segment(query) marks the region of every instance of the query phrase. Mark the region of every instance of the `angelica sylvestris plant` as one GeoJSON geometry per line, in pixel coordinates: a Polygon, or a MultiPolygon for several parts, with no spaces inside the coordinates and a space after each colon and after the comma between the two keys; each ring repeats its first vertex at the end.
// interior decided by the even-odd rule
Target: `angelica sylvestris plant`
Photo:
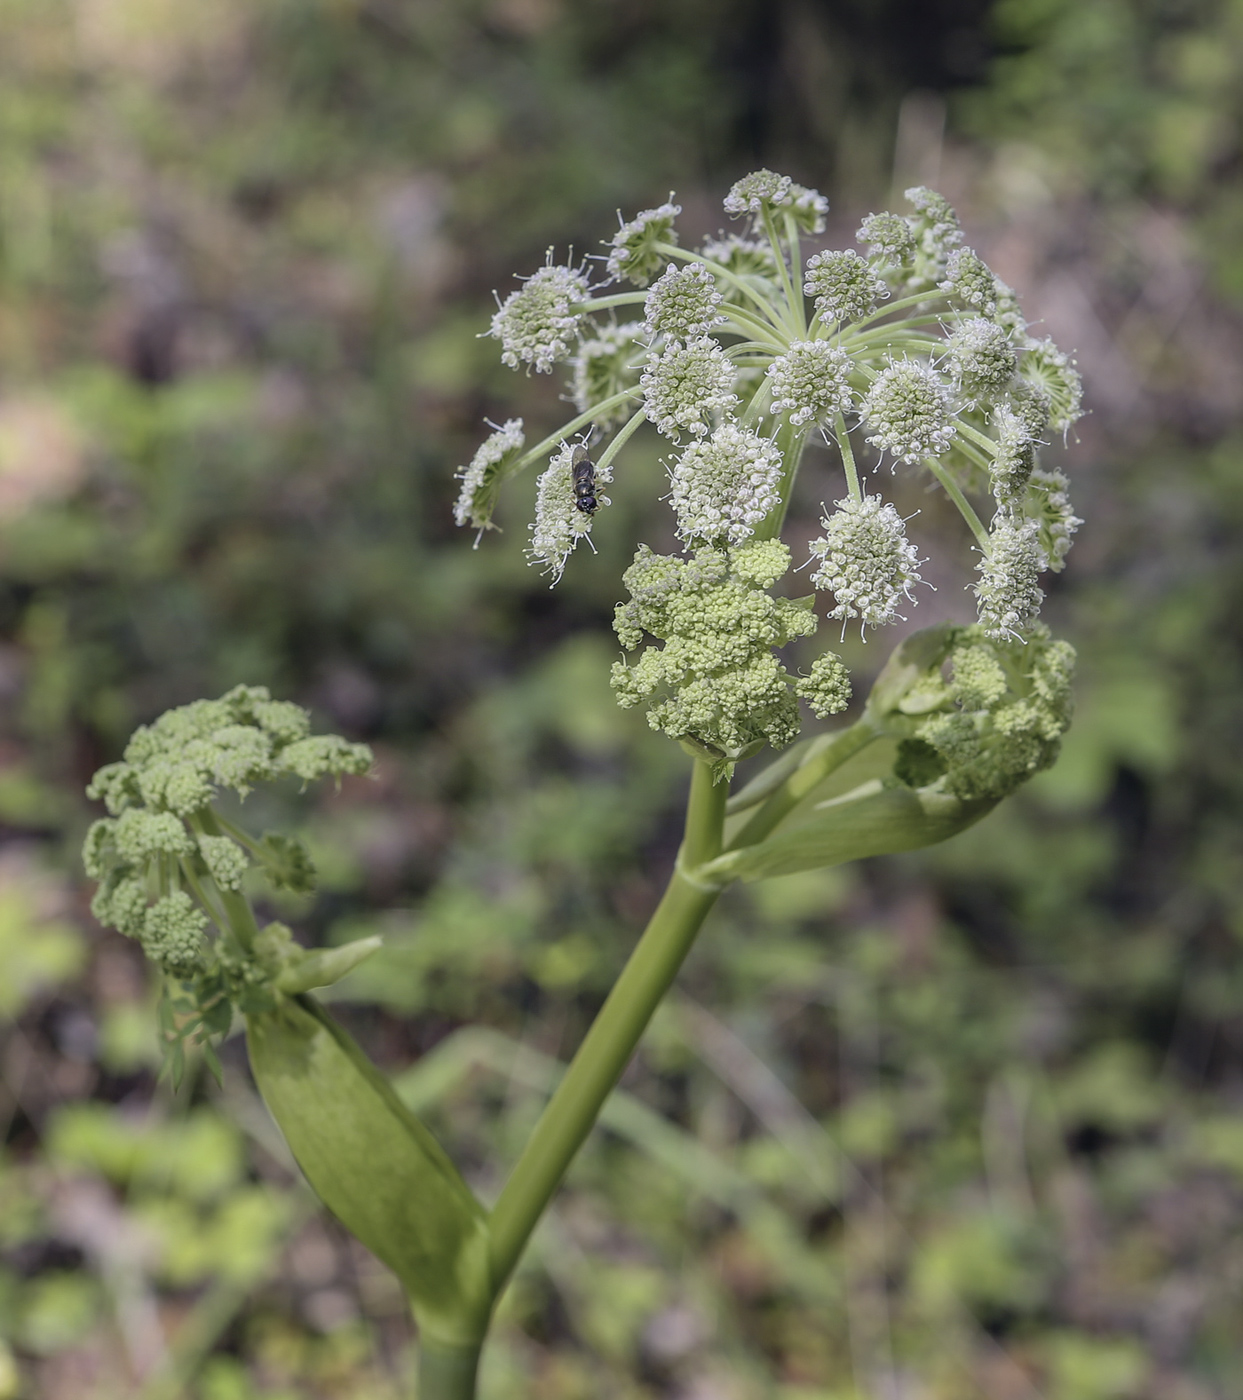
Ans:
{"type": "Polygon", "coordinates": [[[542,374],[563,366],[577,414],[530,447],[521,418],[497,426],[460,473],[455,519],[482,540],[507,481],[538,468],[528,558],[556,584],[583,538],[609,526],[609,495],[632,435],[647,424],[667,442],[668,495],[678,552],[662,556],[641,542],[620,583],[614,627],[625,656],[612,668],[615,695],[692,757],[685,835],[663,899],[494,1202],[479,1203],[441,1148],[309,991],[334,981],[375,949],[372,941],[308,954],[280,924],[257,925],[243,879],[307,890],[314,879],[305,851],[280,833],[255,836],[225,818],[214,803],[220,790],[367,770],[367,751],[337,738],[310,738],[303,712],[247,687],[172,712],[134,736],[122,762],[100,771],[91,790],[110,807],[86,843],[99,917],[139,940],[166,977],[165,1028],[175,1072],[188,1037],[206,1045],[244,1016],[255,1079],[305,1174],[326,1205],[404,1281],[419,1329],[421,1400],[469,1397],[494,1304],[720,892],[730,885],[928,845],[964,830],[1055,757],[1069,718],[1074,653],[1038,620],[1043,572],[1061,569],[1077,525],[1064,476],[1040,456],[1080,415],[1080,381],[1067,355],[1029,331],[1015,296],[968,245],[952,208],[930,189],[908,190],[909,211],[867,216],[852,250],[805,250],[824,230],[824,198],[766,169],[738,181],[723,203],[736,226],[692,250],[681,245],[673,200],[621,224],[602,257],[575,267],[548,260],[499,303],[490,328],[506,365],[542,374]],[[848,708],[852,684],[844,661],[828,647],[793,675],[776,652],[792,641],[857,625],[865,635],[909,616],[922,597],[924,558],[885,486],[896,472],[914,473],[950,497],[973,541],[975,619],[913,633],[894,650],[854,724],[798,742],[804,707],[821,720],[848,708]],[[818,482],[828,505],[815,538],[782,539],[787,506],[808,443],[828,443],[833,466],[818,482]],[[894,756],[888,775],[828,797],[825,781],[864,748],[885,738],[894,756]],[[736,794],[729,791],[735,765],[769,748],[780,753],[736,794]],[[789,596],[799,566],[813,591],[789,596]]]}

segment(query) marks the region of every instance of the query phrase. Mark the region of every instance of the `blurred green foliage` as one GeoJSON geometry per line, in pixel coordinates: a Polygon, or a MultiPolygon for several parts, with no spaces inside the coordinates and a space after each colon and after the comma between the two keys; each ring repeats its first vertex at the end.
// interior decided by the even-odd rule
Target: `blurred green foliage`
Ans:
{"type": "Polygon", "coordinates": [[[378,749],[380,778],[253,821],[301,825],[325,878],[321,902],[273,906],[311,944],[383,931],[387,951],[345,983],[341,1014],[420,1106],[480,1191],[492,1192],[648,913],[673,853],[684,776],[670,748],[610,700],[608,623],[631,538],[658,535],[661,464],[640,439],[616,492],[618,531],[553,594],[521,562],[522,501],[476,553],[451,528],[452,475],[491,418],[552,416],[559,385],[512,378],[482,340],[491,291],[538,264],[549,241],[591,251],[616,217],[677,192],[701,230],[717,227],[713,190],[762,161],[830,193],[842,232],[937,154],[969,228],[1008,246],[1024,301],[1080,350],[1093,412],[1071,457],[1089,524],[1051,603],[1082,659],[1079,716],[1058,767],[943,850],[764,884],[725,901],[515,1282],[484,1380],[489,1396],[858,1400],[875,1397],[1238,1400],[1243,1259],[1242,709],[1243,428],[1238,413],[1240,7],[1225,0],[867,4],[332,0],[186,6],[167,0],[0,0],[0,1121],[0,1397],[390,1400],[407,1392],[411,1341],[397,1285],[308,1205],[230,1044],[223,1094],[201,1078],[176,1101],[153,1087],[154,1015],[134,950],[91,924],[74,855],[89,814],[80,788],[138,721],[240,681],[268,685],[378,749]],[[936,93],[946,91],[951,144],[939,147],[936,93]]]}

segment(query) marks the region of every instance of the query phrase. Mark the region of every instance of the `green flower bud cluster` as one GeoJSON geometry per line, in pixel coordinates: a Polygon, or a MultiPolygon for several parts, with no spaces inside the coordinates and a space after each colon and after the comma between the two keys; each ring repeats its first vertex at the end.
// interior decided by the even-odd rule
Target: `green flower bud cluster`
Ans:
{"type": "Polygon", "coordinates": [[[627,440],[646,423],[680,447],[668,464],[676,535],[692,558],[735,554],[750,542],[779,537],[805,449],[818,438],[834,453],[824,497],[837,501],[820,537],[809,542],[822,615],[871,627],[893,623],[914,605],[922,560],[897,511],[864,475],[881,464],[925,475],[943,489],[975,538],[977,622],[998,642],[1031,636],[1043,597],[1040,574],[1061,568],[1078,524],[1064,475],[1042,464],[1041,452],[1081,416],[1082,386],[1071,359],[1049,341],[1032,338],[1017,298],[965,239],[957,214],[942,195],[921,186],[907,191],[908,212],[872,212],[858,226],[859,249],[807,248],[803,239],[822,230],[827,204],[823,197],[778,172],[757,169],[733,184],[722,207],[744,227],[706,240],[694,251],[680,246],[673,200],[623,223],[606,248],[612,286],[589,289],[582,273],[548,262],[501,306],[492,324],[506,363],[543,369],[568,358],[576,416],[531,448],[515,419],[496,431],[465,470],[455,518],[478,529],[487,524],[502,482],[542,461],[529,558],[559,579],[576,544],[590,535],[627,440]],[[616,431],[591,451],[591,491],[575,493],[573,442],[589,427],[616,431]]]}
{"type": "Polygon", "coordinates": [[[324,776],[366,773],[372,764],[370,749],[335,736],[311,736],[309,715],[297,705],[272,700],[266,688],[239,686],[217,700],[195,702],[168,712],[133,735],[121,761],[99,769],[88,788],[88,797],[104,800],[110,815],[91,824],[82,854],[88,875],[99,883],[91,908],[98,920],[139,941],[149,958],[173,981],[192,985],[190,1003],[203,1015],[214,1007],[216,1029],[227,1028],[229,1007],[270,980],[301,953],[292,944],[277,958],[272,938],[262,941],[241,890],[248,869],[256,865],[276,887],[306,891],[314,887],[314,869],[301,842],[274,833],[257,841],[214,811],[212,804],[225,789],[244,796],[258,783],[293,777],[304,784],[324,776]],[[220,937],[208,939],[209,925],[217,928],[220,937]]]}
{"type": "Polygon", "coordinates": [[[1053,640],[1044,624],[1035,624],[1022,642],[992,639],[980,625],[946,629],[928,668],[915,674],[878,719],[888,731],[902,736],[894,773],[909,786],[942,791],[969,802],[999,800],[1054,762],[1072,715],[1071,683],[1075,664],[1075,650],[1066,642],[1053,640]]]}
{"type": "Polygon", "coordinates": [[[631,600],[618,606],[613,627],[626,650],[638,648],[647,634],[664,642],[663,647],[647,646],[633,667],[619,661],[613,668],[612,685],[623,708],[646,703],[650,727],[692,744],[725,765],[766,742],[780,749],[800,731],[796,695],[804,694],[822,715],[844,708],[850,693],[844,665],[837,658],[814,665],[811,677],[800,682],[790,676],[772,650],[816,631],[816,619],[805,602],[773,597],[768,591],[790,568],[790,552],[779,540],[752,541],[734,549],[701,546],[685,560],[656,554],[642,545],[623,579],[631,600]]]}

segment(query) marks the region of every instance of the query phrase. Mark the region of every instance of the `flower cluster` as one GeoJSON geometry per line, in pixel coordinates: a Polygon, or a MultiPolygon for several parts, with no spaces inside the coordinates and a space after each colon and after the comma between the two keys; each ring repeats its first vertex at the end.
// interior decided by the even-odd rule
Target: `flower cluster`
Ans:
{"type": "Polygon", "coordinates": [[[582,317],[573,307],[588,295],[588,277],[581,271],[565,266],[552,266],[550,251],[548,263],[524,281],[524,286],[507,297],[493,317],[489,334],[501,341],[503,363],[515,369],[521,364],[533,365],[538,373],[551,371],[553,364],[567,359],[577,338],[582,317]]]}
{"type": "MultiPolygon", "coordinates": [[[[800,236],[822,230],[827,204],[822,196],[778,172],[757,169],[733,184],[722,207],[744,227],[683,250],[675,226],[679,208],[672,200],[623,223],[606,247],[609,273],[637,290],[592,292],[582,272],[548,262],[499,309],[493,323],[506,363],[543,369],[568,357],[576,417],[535,447],[525,448],[518,419],[505,423],[462,472],[456,519],[479,528],[489,521],[499,484],[542,460],[529,557],[559,579],[573,548],[592,532],[594,512],[575,493],[571,439],[587,429],[617,430],[598,450],[595,485],[608,485],[629,436],[645,422],[681,447],[669,466],[676,535],[699,569],[727,568],[731,606],[748,587],[734,562],[750,544],[777,536],[805,450],[820,438],[834,451],[838,485],[820,537],[807,542],[823,615],[867,629],[893,623],[914,605],[923,562],[896,507],[863,474],[883,462],[893,470],[914,469],[945,491],[975,537],[978,554],[974,591],[981,634],[1004,646],[1036,635],[1043,571],[1060,569],[1078,525],[1064,475],[1043,465],[1040,454],[1081,415],[1082,388],[1071,358],[1049,341],[1032,337],[1016,296],[966,242],[956,213],[942,195],[921,186],[907,191],[907,212],[871,212],[858,226],[858,248],[803,250],[800,236]]],[[[808,678],[825,704],[835,703],[838,670],[826,661],[808,678]]],[[[785,732],[764,699],[753,697],[769,738],[785,732]]]]}
{"type": "Polygon", "coordinates": [[[677,535],[687,543],[740,544],[752,536],[756,527],[780,501],[778,489],[782,471],[782,456],[771,440],[726,422],[706,441],[694,444],[685,450],[673,468],[671,499],[677,519],[677,535]]]}
{"type": "MultiPolygon", "coordinates": [[[[536,508],[529,549],[531,559],[554,577],[554,583],[560,578],[567,560],[579,540],[592,532],[593,515],[583,510],[574,490],[573,467],[574,444],[564,442],[538,481],[536,508]]],[[[611,480],[611,471],[606,466],[595,469],[594,475],[598,485],[607,485],[611,480]]],[[[606,496],[597,496],[598,505],[612,504],[606,496]]]]}
{"type": "Polygon", "coordinates": [[[505,468],[516,460],[525,444],[523,419],[509,419],[478,447],[469,464],[458,471],[457,478],[462,483],[454,511],[455,522],[460,526],[469,524],[481,530],[490,526],[492,509],[505,468]]]}
{"type": "Polygon", "coordinates": [[[942,456],[953,442],[956,431],[952,418],[950,398],[946,385],[931,366],[921,361],[903,360],[892,363],[876,377],[863,403],[863,419],[872,431],[866,441],[904,462],[917,463],[929,456],[942,456]]]}
{"type": "Polygon", "coordinates": [[[646,331],[650,338],[660,335],[683,341],[704,336],[727,320],[718,310],[724,298],[718,290],[712,272],[702,264],[693,264],[687,267],[670,267],[651,288],[644,303],[646,331]]]}
{"type": "Polygon", "coordinates": [[[333,736],[310,736],[309,716],[296,705],[273,701],[264,688],[240,686],[217,701],[200,701],[171,711],[134,734],[121,760],[97,771],[87,795],[104,801],[111,815],[92,824],[83,850],[87,872],[100,883],[91,908],[99,920],[138,940],[152,959],[173,978],[186,981],[206,972],[216,961],[205,937],[209,919],[224,924],[221,901],[240,890],[246,870],[256,862],[279,887],[310,888],[315,873],[304,850],[284,837],[255,842],[220,818],[211,807],[223,788],[244,796],[255,784],[288,776],[307,782],[323,776],[367,772],[372,762],[369,749],[333,736]]]}
{"type": "Polygon", "coordinates": [[[885,626],[901,617],[897,610],[903,601],[914,602],[913,587],[920,582],[918,553],[906,537],[905,524],[894,506],[877,496],[865,495],[859,500],[849,497],[837,502],[837,511],[821,520],[826,535],[811,542],[811,555],[821,561],[812,579],[815,586],[833,593],[837,603],[827,615],[844,622],[857,617],[863,626],[885,626]]]}
{"type": "Polygon", "coordinates": [[[876,689],[885,696],[887,713],[877,717],[888,731],[902,736],[895,773],[908,786],[944,791],[970,802],[992,802],[1004,797],[1037,772],[1052,766],[1072,716],[1071,684],[1075,662],[1074,649],[1066,642],[1053,640],[1044,624],[1034,624],[1023,641],[992,639],[981,626],[946,628],[923,669],[909,668],[901,688],[889,692],[883,675],[876,689]]]}
{"type": "Polygon", "coordinates": [[[683,430],[699,437],[707,434],[717,416],[738,401],[733,389],[736,370],[719,344],[710,337],[702,336],[684,345],[673,341],[660,353],[649,356],[641,381],[646,416],[662,435],[677,440],[683,430]]]}
{"type": "Polygon", "coordinates": [[[671,200],[656,208],[643,211],[629,222],[618,220],[621,226],[610,242],[606,266],[611,277],[624,279],[639,287],[646,287],[666,263],[666,255],[660,251],[660,244],[677,246],[677,234],[674,227],[676,218],[682,211],[680,206],[673,204],[671,200]]]}
{"type": "Polygon", "coordinates": [[[879,301],[889,295],[889,290],[872,266],[854,250],[819,252],[808,260],[805,272],[804,293],[815,298],[817,315],[826,326],[839,322],[849,323],[861,320],[875,309],[879,301]]]}
{"type": "Polygon", "coordinates": [[[847,410],[853,401],[849,379],[854,365],[846,353],[825,340],[793,342],[786,351],[767,367],[772,413],[789,415],[789,422],[796,426],[812,423],[825,423],[847,410]]]}
{"type": "Polygon", "coordinates": [[[697,746],[717,762],[727,765],[765,741],[780,748],[796,736],[800,725],[796,695],[803,694],[821,715],[841,710],[849,700],[849,683],[839,658],[821,659],[808,679],[794,680],[772,650],[816,631],[816,617],[804,603],[771,596],[768,591],[789,568],[790,552],[779,540],[751,541],[735,549],[700,547],[686,559],[658,555],[642,545],[623,580],[631,599],[617,607],[614,628],[627,651],[639,647],[647,634],[665,643],[663,647],[647,646],[634,666],[616,662],[611,681],[623,708],[646,702],[650,727],[697,746]]]}

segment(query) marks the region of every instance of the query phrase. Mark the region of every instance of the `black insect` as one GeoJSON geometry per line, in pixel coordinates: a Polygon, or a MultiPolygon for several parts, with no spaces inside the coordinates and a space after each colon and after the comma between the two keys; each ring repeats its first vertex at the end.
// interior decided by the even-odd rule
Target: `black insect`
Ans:
{"type": "Polygon", "coordinates": [[[571,466],[573,486],[577,509],[584,514],[593,515],[599,505],[596,490],[596,466],[589,456],[586,448],[580,445],[575,448],[572,455],[571,466]]]}

